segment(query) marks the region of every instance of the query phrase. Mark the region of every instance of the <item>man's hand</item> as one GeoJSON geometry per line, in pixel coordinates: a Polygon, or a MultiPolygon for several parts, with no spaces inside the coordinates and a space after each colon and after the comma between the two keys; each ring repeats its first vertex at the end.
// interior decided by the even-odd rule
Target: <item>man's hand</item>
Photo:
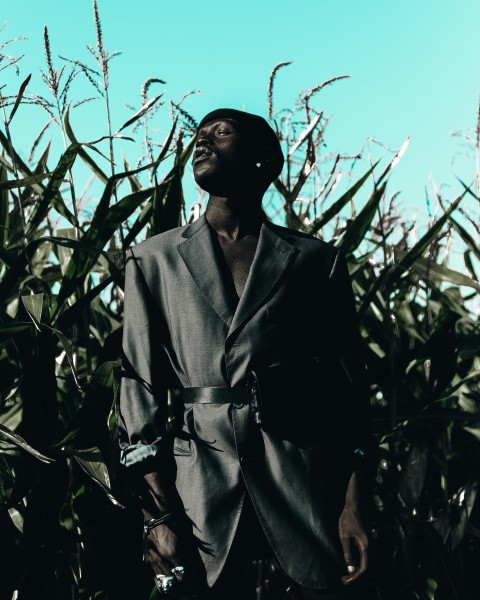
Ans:
{"type": "Polygon", "coordinates": [[[184,567],[184,574],[180,580],[176,582],[175,589],[180,589],[184,592],[191,594],[200,587],[199,582],[198,561],[192,553],[193,541],[183,526],[174,521],[169,521],[154,528],[147,534],[147,549],[149,561],[153,569],[155,575],[164,575],[168,577],[172,576],[172,569],[179,566],[184,567]]]}
{"type": "Polygon", "coordinates": [[[171,517],[148,532],[146,540],[146,551],[155,575],[173,576],[172,569],[178,566],[184,567],[184,573],[181,583],[177,582],[175,588],[192,594],[194,589],[200,589],[204,587],[202,580],[204,570],[198,552],[196,544],[191,531],[191,527],[183,513],[183,506],[171,478],[154,472],[144,475],[144,485],[141,495],[143,515],[146,521],[167,513],[173,513],[171,517]]]}
{"type": "Polygon", "coordinates": [[[366,572],[368,564],[368,539],[365,526],[361,517],[360,508],[360,503],[359,484],[357,474],[354,472],[351,477],[347,491],[345,507],[340,517],[338,526],[340,539],[342,546],[348,574],[342,577],[342,583],[347,585],[357,580],[366,572]]]}
{"type": "Polygon", "coordinates": [[[162,574],[170,577],[172,569],[177,566],[185,566],[182,561],[179,539],[177,535],[165,523],[156,527],[149,532],[147,536],[147,548],[149,560],[155,575],[162,574]]]}

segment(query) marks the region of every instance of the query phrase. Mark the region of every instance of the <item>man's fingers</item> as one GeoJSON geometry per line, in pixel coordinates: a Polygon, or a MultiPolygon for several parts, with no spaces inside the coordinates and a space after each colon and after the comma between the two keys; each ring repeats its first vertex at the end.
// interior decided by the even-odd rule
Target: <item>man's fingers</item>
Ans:
{"type": "Polygon", "coordinates": [[[344,559],[346,564],[348,573],[352,575],[355,571],[355,566],[352,553],[352,539],[348,536],[341,536],[340,538],[343,551],[344,555],[344,559]]]}
{"type": "Polygon", "coordinates": [[[368,564],[368,543],[366,538],[352,537],[341,537],[341,541],[348,574],[342,577],[342,582],[345,584],[349,584],[357,580],[366,572],[368,564]],[[353,545],[356,545],[356,555],[354,559],[353,545]]]}
{"type": "Polygon", "coordinates": [[[346,535],[340,535],[340,539],[344,555],[346,557],[351,555],[351,537],[346,535]]]}
{"type": "Polygon", "coordinates": [[[150,535],[147,540],[148,555],[149,561],[153,569],[155,575],[159,575],[172,576],[171,570],[180,563],[177,554],[177,549],[176,544],[173,544],[171,539],[168,543],[159,544],[157,539],[154,535],[150,535]]]}
{"type": "Polygon", "coordinates": [[[360,565],[358,570],[358,574],[361,575],[367,570],[368,562],[368,544],[367,539],[360,538],[362,539],[355,539],[358,550],[360,561],[360,565]]]}

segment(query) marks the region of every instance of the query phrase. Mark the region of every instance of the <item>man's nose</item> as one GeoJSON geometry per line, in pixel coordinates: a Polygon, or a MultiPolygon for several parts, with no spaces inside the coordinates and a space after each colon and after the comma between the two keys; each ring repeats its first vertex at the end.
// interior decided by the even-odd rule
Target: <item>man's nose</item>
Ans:
{"type": "Polygon", "coordinates": [[[205,133],[201,133],[203,134],[199,134],[199,135],[196,142],[196,147],[206,146],[207,145],[212,144],[213,140],[213,138],[211,134],[205,133]]]}

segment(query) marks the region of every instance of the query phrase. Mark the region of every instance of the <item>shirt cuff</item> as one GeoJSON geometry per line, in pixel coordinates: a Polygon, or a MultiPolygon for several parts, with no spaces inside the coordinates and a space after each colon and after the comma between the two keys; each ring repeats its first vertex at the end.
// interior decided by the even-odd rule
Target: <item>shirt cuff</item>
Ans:
{"type": "Polygon", "coordinates": [[[143,468],[152,463],[152,465],[156,462],[156,458],[160,454],[162,449],[160,445],[156,444],[151,444],[147,445],[143,444],[137,444],[135,445],[126,446],[120,449],[120,463],[125,467],[129,469],[134,468],[143,468]]]}

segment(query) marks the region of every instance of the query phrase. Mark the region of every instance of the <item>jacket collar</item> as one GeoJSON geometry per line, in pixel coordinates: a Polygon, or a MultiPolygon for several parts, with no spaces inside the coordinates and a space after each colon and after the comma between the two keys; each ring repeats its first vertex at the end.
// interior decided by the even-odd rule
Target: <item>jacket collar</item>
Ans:
{"type": "Polygon", "coordinates": [[[206,219],[205,213],[201,213],[203,214],[196,220],[186,226],[181,237],[190,238],[200,231],[204,227],[209,225],[206,219]]]}
{"type": "Polygon", "coordinates": [[[261,227],[257,249],[244,290],[234,313],[228,296],[213,240],[211,230],[204,214],[199,219],[186,227],[182,235],[186,240],[176,246],[198,288],[215,311],[229,328],[228,337],[244,325],[275,290],[290,261],[298,250],[279,234],[279,229],[265,221],[261,227]]]}

